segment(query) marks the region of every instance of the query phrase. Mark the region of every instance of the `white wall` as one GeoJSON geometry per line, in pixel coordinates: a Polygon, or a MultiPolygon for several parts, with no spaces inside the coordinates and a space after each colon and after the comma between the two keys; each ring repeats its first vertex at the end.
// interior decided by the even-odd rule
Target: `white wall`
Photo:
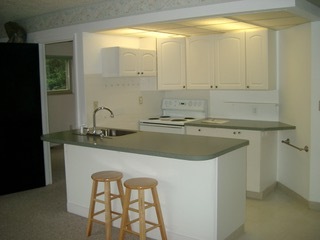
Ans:
{"type": "MultiPolygon", "coordinates": [[[[279,32],[279,85],[281,109],[280,114],[280,120],[296,126],[296,131],[291,135],[290,140],[292,144],[301,147],[306,145],[310,146],[310,130],[311,113],[310,108],[311,80],[311,33],[310,24],[306,24],[283,30],[279,32]]],[[[288,146],[284,144],[280,144],[279,149],[278,176],[278,180],[283,184],[299,194],[306,199],[309,199],[310,175],[310,153],[304,152],[288,146]]],[[[284,132],[279,133],[280,140],[286,140],[283,136],[284,132]]]]}
{"type": "Polygon", "coordinates": [[[97,101],[99,106],[105,106],[111,109],[115,115],[114,119],[109,117],[110,114],[104,111],[97,113],[96,118],[97,126],[106,127],[112,127],[132,129],[138,129],[138,121],[142,118],[146,117],[159,116],[161,113],[161,101],[163,97],[163,92],[157,91],[142,91],[147,82],[156,83],[156,77],[146,77],[142,78],[136,77],[120,77],[110,78],[102,77],[102,69],[103,65],[101,55],[101,49],[107,47],[118,46],[130,48],[143,48],[152,50],[156,49],[155,39],[147,39],[141,40],[137,38],[110,36],[98,34],[84,33],[83,40],[85,88],[86,104],[86,122],[87,126],[92,127],[93,111],[93,102],[97,101]],[[139,99],[140,95],[143,99],[143,104],[139,104],[139,99]]]}
{"type": "Polygon", "coordinates": [[[266,91],[254,91],[242,90],[234,91],[212,90],[210,93],[210,116],[220,118],[246,119],[253,120],[278,121],[279,111],[279,107],[278,90],[266,91]]]}
{"type": "MultiPolygon", "coordinates": [[[[320,203],[320,189],[319,185],[320,181],[320,176],[319,172],[320,166],[320,146],[320,107],[320,21],[311,24],[311,61],[312,59],[311,68],[311,130],[311,134],[310,157],[310,187],[309,200],[313,206],[314,202],[320,203]]],[[[319,206],[314,208],[320,209],[319,206]]]]}

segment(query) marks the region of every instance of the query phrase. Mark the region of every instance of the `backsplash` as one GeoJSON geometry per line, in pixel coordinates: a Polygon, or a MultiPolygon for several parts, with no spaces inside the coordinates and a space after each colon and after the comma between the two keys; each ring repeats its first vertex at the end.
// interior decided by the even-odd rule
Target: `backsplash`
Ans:
{"type": "Polygon", "coordinates": [[[271,91],[229,91],[222,91],[211,91],[210,98],[210,107],[209,112],[211,117],[227,118],[240,119],[255,120],[272,121],[279,121],[279,109],[278,92],[277,90],[271,91]]]}
{"type": "Polygon", "coordinates": [[[94,102],[97,101],[99,106],[105,106],[111,109],[114,114],[114,118],[110,118],[109,115],[102,112],[96,115],[97,126],[106,127],[111,127],[133,129],[138,129],[138,121],[142,118],[154,116],[159,116],[161,113],[161,101],[163,97],[163,92],[159,91],[141,91],[140,86],[141,79],[137,78],[103,78],[100,74],[85,75],[86,116],[87,118],[87,126],[91,127],[92,123],[94,107],[94,102]],[[138,101],[142,96],[142,104],[138,101]]]}

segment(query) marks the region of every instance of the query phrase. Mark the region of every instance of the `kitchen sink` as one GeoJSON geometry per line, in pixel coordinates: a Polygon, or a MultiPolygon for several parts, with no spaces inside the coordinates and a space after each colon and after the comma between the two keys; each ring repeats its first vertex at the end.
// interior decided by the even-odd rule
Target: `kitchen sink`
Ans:
{"type": "Polygon", "coordinates": [[[90,129],[85,133],[81,133],[77,132],[74,134],[80,135],[87,136],[91,136],[108,137],[113,137],[122,136],[135,133],[138,131],[132,130],[123,129],[105,128],[97,128],[95,133],[90,129]]]}
{"type": "Polygon", "coordinates": [[[105,136],[120,136],[136,133],[137,131],[132,130],[116,129],[111,129],[107,128],[109,129],[101,129],[101,133],[105,136]]]}

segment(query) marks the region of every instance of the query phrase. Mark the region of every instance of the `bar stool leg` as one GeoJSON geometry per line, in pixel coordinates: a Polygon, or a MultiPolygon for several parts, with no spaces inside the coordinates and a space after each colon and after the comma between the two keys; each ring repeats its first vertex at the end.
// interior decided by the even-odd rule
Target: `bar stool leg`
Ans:
{"type": "Polygon", "coordinates": [[[87,225],[86,235],[87,237],[91,235],[92,225],[92,220],[95,207],[95,200],[97,191],[98,183],[99,182],[93,181],[92,184],[92,189],[90,202],[89,217],[87,225]]]}
{"type": "Polygon", "coordinates": [[[144,190],[138,190],[138,195],[139,213],[139,226],[140,236],[140,240],[146,240],[146,230],[145,213],[145,207],[144,194],[144,190]]]}
{"type": "Polygon", "coordinates": [[[123,207],[123,212],[122,216],[120,229],[119,236],[119,240],[124,240],[124,235],[126,227],[127,229],[128,219],[128,210],[130,202],[131,190],[132,189],[126,189],[125,196],[124,194],[123,207]]]}
{"type": "Polygon", "coordinates": [[[151,188],[153,199],[155,205],[156,213],[158,220],[161,235],[162,239],[163,240],[167,240],[166,232],[164,222],[160,205],[160,203],[157,190],[156,187],[151,188]]]}
{"type": "Polygon", "coordinates": [[[111,203],[110,194],[110,182],[105,182],[104,184],[105,202],[105,226],[106,236],[106,240],[111,240],[111,236],[112,222],[111,203]]]}

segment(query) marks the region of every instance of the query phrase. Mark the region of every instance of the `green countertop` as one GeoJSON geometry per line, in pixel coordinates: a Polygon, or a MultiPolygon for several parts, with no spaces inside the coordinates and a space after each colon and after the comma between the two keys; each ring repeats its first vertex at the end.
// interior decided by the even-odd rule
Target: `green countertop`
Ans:
{"type": "Polygon", "coordinates": [[[97,136],[85,136],[78,134],[78,130],[73,130],[42,135],[41,140],[54,143],[76,145],[86,147],[95,148],[118,151],[132,153],[156,156],[179,159],[195,161],[200,161],[212,159],[242,147],[249,145],[249,140],[197,136],[176,134],[137,131],[136,133],[130,134],[123,136],[101,138],[97,136]]]}
{"type": "Polygon", "coordinates": [[[207,127],[216,128],[237,129],[249,130],[264,131],[271,131],[286,130],[293,129],[297,128],[295,126],[280,122],[272,121],[267,121],[245,120],[227,119],[223,118],[206,118],[202,119],[185,123],[186,126],[207,127]]]}

